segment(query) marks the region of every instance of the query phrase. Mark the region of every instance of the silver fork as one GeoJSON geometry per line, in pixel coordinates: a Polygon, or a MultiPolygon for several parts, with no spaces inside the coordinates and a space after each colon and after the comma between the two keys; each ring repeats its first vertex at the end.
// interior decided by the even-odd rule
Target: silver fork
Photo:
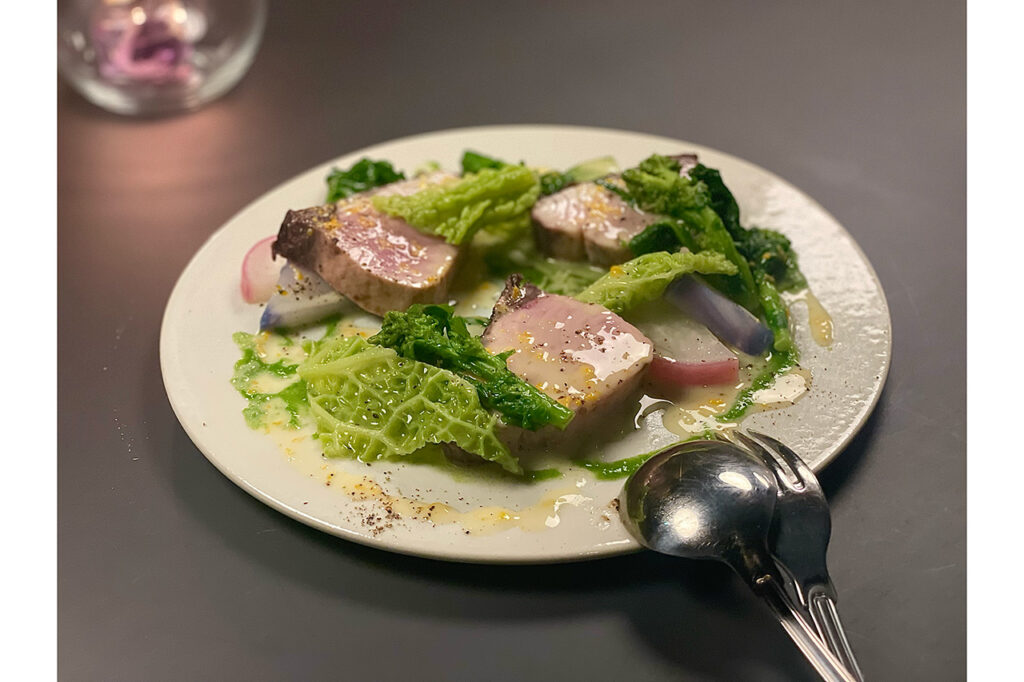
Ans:
{"type": "Polygon", "coordinates": [[[778,566],[790,580],[800,604],[809,614],[814,627],[822,640],[857,680],[864,680],[841,623],[836,606],[836,592],[827,570],[826,555],[831,529],[829,506],[819,483],[813,472],[794,451],[776,439],[755,431],[748,432],[758,440],[736,430],[735,435],[739,441],[761,459],[776,475],[779,490],[772,530],[774,545],[771,550],[778,566]]]}

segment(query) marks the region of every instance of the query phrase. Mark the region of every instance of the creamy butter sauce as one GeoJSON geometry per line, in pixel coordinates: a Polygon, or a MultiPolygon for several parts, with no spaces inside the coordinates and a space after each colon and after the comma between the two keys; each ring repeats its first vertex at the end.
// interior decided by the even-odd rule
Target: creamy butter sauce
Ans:
{"type": "Polygon", "coordinates": [[[283,390],[296,381],[294,376],[278,376],[266,373],[261,373],[249,380],[248,389],[256,393],[275,394],[283,390]]]}
{"type": "Polygon", "coordinates": [[[489,281],[485,281],[455,299],[454,311],[456,315],[467,317],[489,317],[502,289],[500,285],[489,281]]]}
{"type": "Polygon", "coordinates": [[[754,403],[752,409],[768,409],[772,407],[780,407],[792,404],[808,392],[811,385],[811,374],[809,370],[802,368],[794,367],[778,377],[772,386],[759,390],[753,394],[754,403]]]}
{"type": "Polygon", "coordinates": [[[276,362],[283,359],[290,363],[297,364],[304,360],[306,356],[301,344],[295,342],[286,337],[268,332],[262,332],[255,335],[253,339],[255,352],[260,359],[266,362],[276,362]]]}

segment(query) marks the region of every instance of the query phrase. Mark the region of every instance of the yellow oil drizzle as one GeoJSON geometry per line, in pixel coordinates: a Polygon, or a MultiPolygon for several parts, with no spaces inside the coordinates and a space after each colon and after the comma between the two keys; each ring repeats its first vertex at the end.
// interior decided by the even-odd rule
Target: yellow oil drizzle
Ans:
{"type": "Polygon", "coordinates": [[[430,518],[434,523],[457,523],[474,534],[490,534],[514,527],[527,531],[535,532],[558,526],[561,519],[558,511],[564,506],[578,506],[593,499],[576,492],[575,487],[565,490],[552,492],[536,503],[518,510],[511,510],[503,507],[491,506],[464,511],[458,511],[448,505],[439,504],[430,518]]]}
{"type": "Polygon", "coordinates": [[[579,479],[575,484],[550,491],[534,504],[517,509],[495,506],[480,507],[461,510],[449,503],[423,500],[388,491],[372,476],[365,474],[351,473],[323,458],[312,435],[312,427],[297,429],[285,428],[283,419],[267,425],[266,431],[275,441],[291,463],[303,473],[344,494],[354,501],[370,503],[365,511],[360,514],[368,531],[376,535],[398,524],[417,522],[433,525],[456,524],[469,533],[476,535],[488,535],[514,528],[529,532],[542,531],[559,525],[563,507],[579,507],[593,499],[581,493],[586,484],[585,479],[579,479]]]}
{"type": "MultiPolygon", "coordinates": [[[[565,505],[576,506],[591,499],[576,492],[576,488],[550,493],[535,504],[519,509],[513,509],[497,506],[487,506],[461,511],[447,503],[426,501],[388,492],[378,483],[368,475],[354,475],[335,468],[325,472],[325,484],[337,487],[353,500],[373,502],[375,508],[382,510],[383,515],[379,520],[385,523],[403,520],[426,521],[433,525],[457,524],[472,534],[481,535],[491,534],[514,528],[534,532],[557,526],[560,522],[559,509],[565,505]]],[[[373,528],[381,524],[371,524],[373,528]]]]}
{"type": "Polygon", "coordinates": [[[735,385],[696,386],[686,387],[681,394],[666,396],[668,400],[658,401],[646,396],[641,401],[641,406],[648,406],[645,413],[652,413],[661,405],[666,406],[661,415],[663,426],[669,431],[683,438],[688,438],[702,433],[706,430],[723,431],[736,425],[719,422],[716,417],[727,410],[734,401],[740,390],[749,383],[749,379],[743,378],[735,385]]]}
{"type": "Polygon", "coordinates": [[[808,307],[808,321],[810,333],[816,344],[823,347],[830,347],[834,340],[834,324],[830,315],[810,289],[808,288],[793,296],[787,297],[789,302],[803,301],[808,307]]]}

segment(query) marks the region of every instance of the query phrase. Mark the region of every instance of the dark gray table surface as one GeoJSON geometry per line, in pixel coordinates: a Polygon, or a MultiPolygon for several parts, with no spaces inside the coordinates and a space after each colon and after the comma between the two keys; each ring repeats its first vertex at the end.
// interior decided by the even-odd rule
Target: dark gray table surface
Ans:
{"type": "Polygon", "coordinates": [[[350,544],[302,526],[264,506],[229,482],[197,450],[175,420],[162,388],[157,347],[162,310],[177,276],[202,242],[240,208],[283,181],[320,162],[371,143],[429,130],[490,123],[568,123],[630,129],[698,141],[768,167],[817,199],[845,225],[869,256],[885,288],[893,319],[894,360],[878,409],[854,442],[822,476],[833,506],[831,565],[852,642],[871,680],[953,680],[965,677],[965,7],[961,2],[324,3],[272,2],[264,43],[249,74],[232,93],[192,115],[136,121],[103,113],[60,84],[58,96],[59,308],[59,667],[67,680],[275,679],[568,680],[812,680],[813,673],[759,603],[720,565],[674,561],[647,553],[583,564],[529,567],[480,567],[412,559],[350,544]]]}

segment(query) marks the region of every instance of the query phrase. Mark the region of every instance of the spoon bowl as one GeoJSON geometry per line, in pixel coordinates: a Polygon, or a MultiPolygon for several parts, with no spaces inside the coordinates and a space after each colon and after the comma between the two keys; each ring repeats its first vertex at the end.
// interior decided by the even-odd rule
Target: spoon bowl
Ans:
{"type": "Polygon", "coordinates": [[[647,547],[661,553],[687,558],[725,560],[756,547],[765,545],[777,497],[777,489],[773,474],[758,458],[726,442],[698,440],[676,445],[650,458],[627,481],[620,512],[625,523],[635,537],[647,547]]]}

